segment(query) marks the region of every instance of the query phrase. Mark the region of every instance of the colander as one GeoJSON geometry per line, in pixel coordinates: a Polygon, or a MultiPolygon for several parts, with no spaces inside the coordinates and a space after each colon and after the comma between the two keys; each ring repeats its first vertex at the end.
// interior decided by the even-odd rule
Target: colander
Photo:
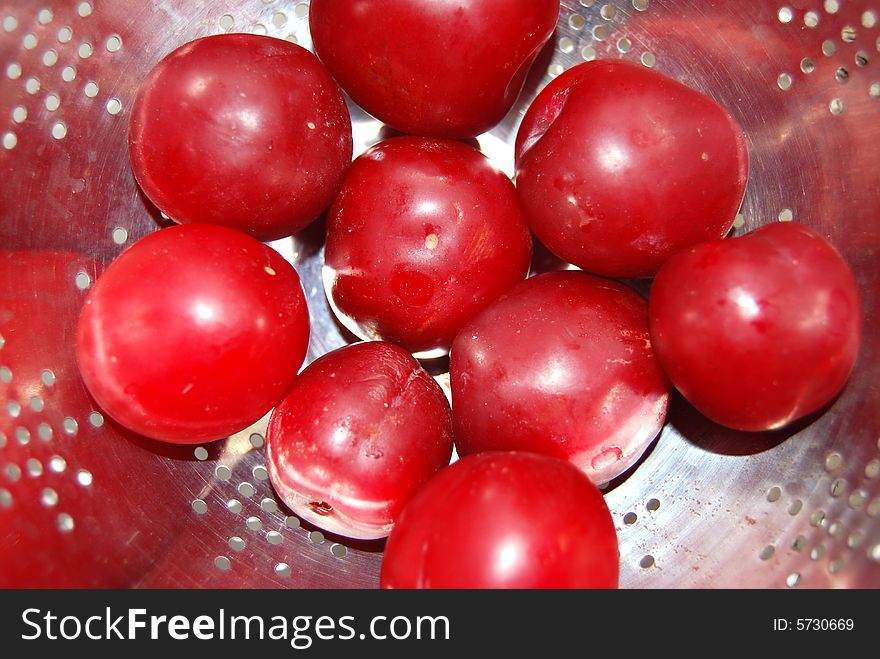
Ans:
{"type": "MultiPolygon", "coordinates": [[[[194,38],[227,31],[266,34],[310,47],[307,2],[282,0],[13,0],[0,4],[0,386],[0,585],[186,587],[376,587],[383,545],[331,537],[295,518],[276,497],[267,479],[263,446],[266,419],[227,440],[196,447],[165,445],[133,437],[101,415],[79,381],[73,356],[73,330],[84,295],[104,267],[132,242],[168,223],[140,194],[127,161],[127,122],[139,83],[154,64],[176,47],[194,38]]],[[[510,175],[515,131],[528,103],[548,80],[579,61],[618,57],[656,69],[712,96],[732,112],[747,132],[751,161],[750,183],[732,234],[739,235],[769,222],[796,220],[817,229],[841,251],[857,275],[863,298],[866,331],[858,364],[844,393],[824,411],[781,433],[745,434],[717,427],[677,398],[656,446],[635,469],[605,489],[620,540],[622,587],[879,587],[880,571],[880,333],[876,332],[880,278],[880,2],[848,0],[563,0],[557,33],[538,61],[517,106],[498,127],[478,139],[483,150],[510,175]]],[[[323,226],[318,224],[273,246],[295,265],[304,282],[312,314],[310,360],[352,339],[333,320],[321,282],[323,226]]],[[[383,136],[382,125],[351,105],[356,154],[383,136]]]]}

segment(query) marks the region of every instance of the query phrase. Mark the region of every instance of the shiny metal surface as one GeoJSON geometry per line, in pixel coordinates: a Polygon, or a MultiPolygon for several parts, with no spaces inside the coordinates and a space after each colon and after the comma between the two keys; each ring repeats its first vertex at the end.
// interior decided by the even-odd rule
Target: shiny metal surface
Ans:
{"type": "MultiPolygon", "coordinates": [[[[198,447],[160,446],[129,438],[96,412],[79,382],[72,358],[72,331],[83,292],[119,251],[165,222],[136,189],[125,151],[126,120],[140,80],[161,57],[188,39],[222,31],[253,31],[289,39],[308,47],[307,3],[281,0],[198,2],[175,0],[0,2],[0,250],[11,250],[0,286],[0,524],[23,524],[22,511],[32,511],[42,539],[33,557],[46,583],[55,583],[84,563],[92,566],[106,585],[177,586],[376,587],[382,545],[333,539],[287,515],[266,480],[260,423],[224,442],[198,447]],[[31,305],[28,323],[9,318],[12,303],[31,305]],[[23,250],[65,250],[63,256],[25,258],[23,250]]],[[[842,252],[857,273],[865,310],[865,342],[849,386],[826,412],[782,433],[751,435],[720,429],[676,399],[667,427],[649,457],[606,494],[621,541],[623,587],[880,587],[880,338],[877,329],[880,259],[880,2],[849,0],[615,0],[565,0],[555,41],[538,61],[520,103],[500,126],[479,138],[481,146],[507,173],[512,173],[512,142],[523,110],[544,82],[574,63],[597,57],[619,57],[649,65],[716,98],[734,114],[747,132],[752,163],[749,185],[734,234],[771,222],[797,220],[818,229],[842,252]]],[[[310,360],[349,339],[332,319],[321,284],[321,223],[274,245],[302,275],[314,318],[310,360]]],[[[353,108],[356,152],[381,138],[382,126],[353,108]]]]}

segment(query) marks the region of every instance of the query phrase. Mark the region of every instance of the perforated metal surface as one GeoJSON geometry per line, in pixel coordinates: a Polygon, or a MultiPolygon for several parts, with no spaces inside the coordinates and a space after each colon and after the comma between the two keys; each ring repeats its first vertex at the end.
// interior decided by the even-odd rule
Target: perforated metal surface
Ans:
{"type": "MultiPolygon", "coordinates": [[[[381,545],[330,538],[286,513],[268,483],[263,454],[263,422],[223,442],[197,447],[162,446],[129,437],[94,409],[77,377],[72,351],[72,331],[83,296],[105,265],[129,244],[166,223],[136,189],[124,147],[127,119],[139,82],[155,63],[178,45],[202,35],[233,31],[260,32],[309,46],[306,3],[285,1],[95,0],[91,2],[0,2],[0,250],[4,251],[0,284],[0,531],[25,521],[40,533],[32,558],[36,583],[76,582],[73,565],[94,567],[93,585],[186,586],[377,586],[381,545]]],[[[782,2],[675,0],[564,1],[555,43],[540,59],[517,109],[479,143],[501,168],[512,174],[512,142],[525,106],[546,81],[579,61],[613,56],[643,63],[705,92],[729,108],[746,130],[753,168],[735,235],[769,222],[797,220],[818,229],[836,245],[856,271],[865,306],[865,341],[851,384],[826,412],[782,433],[751,435],[720,429],[676,400],[666,429],[647,459],[606,494],[621,538],[622,586],[880,587],[880,341],[876,333],[880,279],[880,2],[797,0],[782,2]]],[[[321,223],[274,245],[301,272],[314,320],[309,360],[346,342],[328,310],[321,279],[321,223]]],[[[356,153],[381,138],[381,125],[352,107],[356,153]]]]}

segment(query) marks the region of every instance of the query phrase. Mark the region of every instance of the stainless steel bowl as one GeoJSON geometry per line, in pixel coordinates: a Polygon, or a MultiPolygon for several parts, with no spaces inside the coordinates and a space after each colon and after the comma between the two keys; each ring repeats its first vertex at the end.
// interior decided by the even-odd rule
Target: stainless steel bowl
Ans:
{"type": "MultiPolygon", "coordinates": [[[[140,80],[161,57],[188,40],[213,33],[239,31],[267,34],[309,46],[308,3],[285,0],[108,0],[0,2],[0,173],[0,518],[0,550],[27,567],[31,585],[230,587],[371,587],[377,585],[382,546],[327,537],[287,514],[268,484],[262,447],[265,421],[225,441],[199,447],[166,446],[131,438],[94,409],[77,376],[72,351],[76,311],[95,277],[123,248],[165,223],[136,188],[126,156],[126,123],[140,80]]],[[[554,47],[544,51],[514,112],[478,142],[501,168],[512,174],[512,141],[525,108],[544,83],[578,61],[611,57],[643,63],[705,92],[730,109],[748,134],[752,167],[749,185],[734,234],[771,222],[797,220],[829,237],[855,270],[863,295],[866,333],[858,365],[846,390],[825,412],[781,434],[743,434],[716,427],[678,400],[654,451],[606,494],[621,541],[623,587],[879,587],[880,577],[880,342],[877,330],[880,266],[880,1],[823,0],[564,0],[554,47]]],[[[309,359],[348,342],[328,309],[321,281],[321,224],[274,245],[302,274],[314,319],[309,359]]],[[[380,139],[383,126],[352,106],[356,153],[380,139]]],[[[9,563],[4,557],[0,584],[10,583],[9,563]]]]}

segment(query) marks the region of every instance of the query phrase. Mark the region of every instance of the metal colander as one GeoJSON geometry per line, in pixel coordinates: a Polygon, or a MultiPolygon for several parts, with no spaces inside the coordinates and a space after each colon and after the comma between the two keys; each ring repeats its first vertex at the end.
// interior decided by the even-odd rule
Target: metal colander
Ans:
{"type": "MultiPolygon", "coordinates": [[[[127,160],[127,121],[140,80],[164,55],[190,39],[221,32],[254,32],[309,45],[308,3],[285,0],[14,0],[0,3],[0,406],[0,584],[53,585],[176,587],[376,587],[382,545],[332,538],[290,516],[269,487],[263,449],[265,421],[224,441],[196,447],[155,444],[130,436],[101,415],[83,389],[73,359],[73,328],[85,293],[105,265],[137,239],[167,223],[138,191],[127,160]]],[[[558,32],[537,63],[519,103],[502,124],[478,141],[499,167],[512,174],[512,143],[525,107],[548,79],[582,60],[619,57],[654,68],[714,97],[734,114],[747,133],[751,158],[749,187],[733,234],[771,222],[797,220],[827,236],[856,271],[864,301],[866,334],[858,363],[846,391],[823,413],[781,433],[747,434],[719,428],[676,399],[659,442],[637,468],[606,491],[621,544],[621,582],[623,587],[879,587],[880,579],[880,337],[876,329],[880,283],[880,1],[832,0],[563,0],[558,32]]],[[[292,238],[272,243],[301,274],[314,318],[309,360],[347,342],[328,309],[321,279],[323,228],[320,223],[292,238]]],[[[382,137],[382,125],[352,106],[356,154],[382,137]]]]}

